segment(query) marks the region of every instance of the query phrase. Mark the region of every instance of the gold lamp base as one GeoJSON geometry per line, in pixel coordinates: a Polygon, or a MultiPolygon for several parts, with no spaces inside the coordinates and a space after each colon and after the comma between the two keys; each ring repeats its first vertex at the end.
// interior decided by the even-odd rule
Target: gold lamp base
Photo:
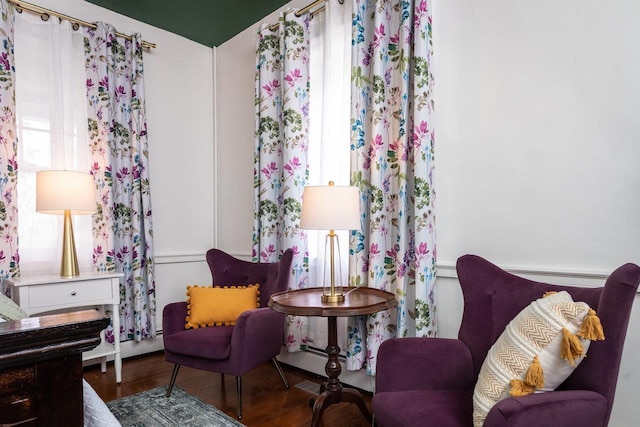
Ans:
{"type": "MultiPolygon", "coordinates": [[[[336,249],[335,249],[337,238],[335,232],[332,228],[326,236],[325,245],[325,252],[327,244],[329,247],[329,270],[330,286],[325,285],[323,294],[321,297],[321,302],[326,303],[340,303],[345,301],[345,297],[340,288],[337,290],[335,277],[336,275],[336,269],[339,273],[340,265],[340,257],[339,244],[337,247],[338,257],[335,256],[336,249]],[[336,267],[336,262],[338,263],[336,267]]],[[[326,265],[327,261],[325,257],[325,270],[326,272],[326,265]]],[[[333,182],[331,181],[328,185],[332,186],[333,182]]]]}
{"type": "Polygon", "coordinates": [[[74,277],[79,276],[79,270],[76,251],[71,216],[70,210],[66,209],[64,213],[63,243],[62,252],[60,272],[60,277],[74,277]]]}
{"type": "Polygon", "coordinates": [[[342,294],[336,294],[332,295],[322,295],[320,300],[324,303],[337,303],[344,302],[345,298],[346,297],[342,294]]]}

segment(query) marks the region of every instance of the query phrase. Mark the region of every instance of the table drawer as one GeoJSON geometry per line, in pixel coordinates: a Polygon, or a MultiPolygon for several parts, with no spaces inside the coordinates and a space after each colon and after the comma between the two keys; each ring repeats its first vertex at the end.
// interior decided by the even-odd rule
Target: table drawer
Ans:
{"type": "Polygon", "coordinates": [[[76,307],[85,305],[102,304],[111,304],[114,300],[112,285],[110,280],[98,280],[90,282],[73,282],[32,286],[29,289],[29,307],[31,311],[50,308],[54,309],[58,307],[76,307]]]}

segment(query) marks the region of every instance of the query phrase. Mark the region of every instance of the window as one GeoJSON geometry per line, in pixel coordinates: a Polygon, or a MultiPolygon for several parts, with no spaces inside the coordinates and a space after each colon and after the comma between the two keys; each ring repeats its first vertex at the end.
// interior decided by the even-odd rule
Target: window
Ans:
{"type": "MultiPolygon", "coordinates": [[[[63,222],[62,215],[48,215],[35,212],[35,175],[37,171],[50,169],[89,170],[89,151],[86,132],[87,123],[84,60],[84,38],[82,32],[74,31],[68,21],[59,22],[55,17],[43,22],[39,15],[25,13],[16,15],[14,50],[16,70],[16,115],[18,139],[18,196],[20,260],[21,274],[49,274],[59,271],[63,222]]],[[[91,216],[73,216],[74,232],[80,270],[90,270],[92,249],[91,216]]]]}
{"type": "MultiPolygon", "coordinates": [[[[348,2],[342,6],[336,2],[325,2],[326,11],[315,15],[310,24],[311,39],[310,44],[310,137],[308,154],[309,168],[309,185],[327,185],[330,180],[337,185],[350,185],[350,64],[351,10],[348,2]]],[[[309,279],[312,286],[321,286],[324,262],[325,232],[308,230],[308,239],[310,275],[309,279]]],[[[325,318],[310,318],[309,329],[310,346],[324,350],[327,344],[327,323],[325,318]]],[[[336,231],[339,237],[343,285],[347,285],[348,275],[348,231],[336,231]]],[[[346,333],[339,333],[339,346],[346,349],[346,333]]],[[[342,318],[339,322],[339,329],[346,330],[346,319],[342,318]]]]}

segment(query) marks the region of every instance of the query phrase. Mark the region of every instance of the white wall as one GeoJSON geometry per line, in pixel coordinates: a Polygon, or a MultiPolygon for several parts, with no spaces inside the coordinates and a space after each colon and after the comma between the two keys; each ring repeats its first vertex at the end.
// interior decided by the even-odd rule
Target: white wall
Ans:
{"type": "MultiPolygon", "coordinates": [[[[508,269],[529,270],[528,278],[555,283],[602,285],[604,276],[625,262],[640,263],[640,174],[636,165],[640,156],[640,56],[636,41],[640,39],[640,3],[634,0],[588,1],[578,0],[526,2],[435,0],[434,25],[436,73],[436,153],[438,262],[442,273],[438,282],[438,319],[442,336],[455,336],[461,319],[462,299],[452,266],[461,254],[476,253],[508,269]]],[[[633,408],[640,391],[640,375],[637,369],[640,340],[634,327],[640,320],[640,295],[635,301],[610,426],[636,425],[633,408]]]]}
{"type": "MultiPolygon", "coordinates": [[[[115,13],[81,0],[33,0],[34,4],[90,22],[103,21],[114,25],[119,32],[130,35],[133,31],[141,33],[144,40],[158,44],[157,48],[144,52],[145,81],[153,219],[154,244],[156,267],[157,324],[160,329],[162,309],[166,303],[185,299],[185,285],[195,283],[211,283],[210,273],[204,261],[204,252],[214,245],[213,116],[213,49],[168,32],[115,13]]],[[[161,346],[161,338],[149,348],[161,346]]],[[[134,350],[124,347],[125,356],[134,350]]]]}
{"type": "Polygon", "coordinates": [[[438,200],[438,262],[451,266],[459,255],[468,252],[480,253],[499,263],[517,267],[607,272],[627,261],[640,262],[640,253],[635,244],[640,238],[640,174],[637,169],[640,127],[640,56],[635,42],[640,36],[640,3],[634,0],[588,1],[578,0],[526,2],[435,0],[434,30],[436,62],[436,156],[438,200]]]}
{"type": "MultiPolygon", "coordinates": [[[[635,46],[640,37],[640,3],[634,0],[590,1],[577,0],[529,2],[434,0],[434,20],[436,91],[436,158],[438,263],[441,269],[437,285],[438,319],[441,336],[456,336],[462,313],[462,299],[454,269],[456,258],[466,253],[477,253],[504,267],[540,281],[598,286],[607,274],[624,262],[640,262],[640,196],[640,175],[635,164],[640,157],[640,54],[635,46]]],[[[250,255],[253,197],[250,175],[253,149],[253,81],[255,38],[256,25],[217,48],[217,155],[220,246],[242,255],[250,255]]],[[[640,321],[640,301],[636,301],[622,366],[611,426],[633,425],[634,396],[640,395],[640,375],[635,367],[640,349],[640,339],[632,326],[640,321]]],[[[264,20],[275,22],[273,15],[264,20]]]]}

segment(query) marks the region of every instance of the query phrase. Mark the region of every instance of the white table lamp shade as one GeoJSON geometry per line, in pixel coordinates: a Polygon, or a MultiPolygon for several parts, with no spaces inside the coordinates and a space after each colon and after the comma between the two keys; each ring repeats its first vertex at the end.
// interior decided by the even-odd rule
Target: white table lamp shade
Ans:
{"type": "Polygon", "coordinates": [[[323,293],[321,302],[331,304],[341,304],[345,299],[342,289],[339,242],[334,230],[352,230],[360,228],[359,189],[355,187],[345,186],[335,186],[331,181],[328,186],[308,186],[304,188],[302,199],[302,209],[300,227],[304,229],[319,230],[329,230],[325,242],[325,256],[323,281],[323,293]]]}
{"type": "Polygon", "coordinates": [[[96,212],[95,185],[93,178],[90,174],[81,172],[61,170],[50,170],[37,172],[36,177],[36,211],[41,213],[54,214],[64,214],[64,210],[69,210],[71,214],[92,214],[96,212]]]}
{"type": "Polygon", "coordinates": [[[359,188],[350,186],[338,186],[330,185],[328,186],[308,186],[304,188],[303,195],[302,210],[300,227],[304,229],[321,230],[351,230],[360,228],[359,188]]]}

